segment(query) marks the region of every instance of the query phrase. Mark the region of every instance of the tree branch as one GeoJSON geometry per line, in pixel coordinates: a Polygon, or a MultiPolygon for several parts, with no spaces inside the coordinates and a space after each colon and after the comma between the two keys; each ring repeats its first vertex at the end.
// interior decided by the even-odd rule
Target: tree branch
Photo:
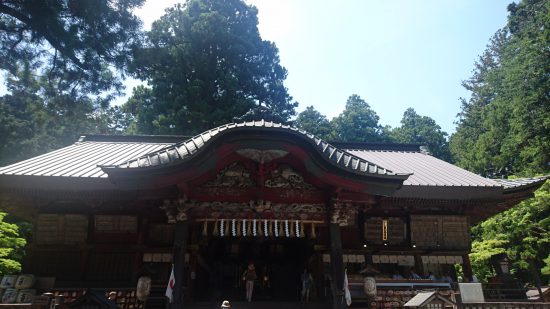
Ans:
{"type": "Polygon", "coordinates": [[[3,4],[0,4],[0,13],[6,14],[15,18],[21,22],[28,25],[35,31],[40,35],[46,39],[53,47],[67,57],[79,67],[83,69],[88,69],[88,66],[81,62],[72,51],[64,46],[48,32],[46,27],[37,23],[31,18],[12,8],[3,4]]]}

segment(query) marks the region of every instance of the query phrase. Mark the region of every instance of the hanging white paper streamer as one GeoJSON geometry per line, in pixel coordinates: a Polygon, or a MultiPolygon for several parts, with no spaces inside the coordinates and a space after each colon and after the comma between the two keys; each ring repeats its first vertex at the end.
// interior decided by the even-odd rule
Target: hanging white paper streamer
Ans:
{"type": "Polygon", "coordinates": [[[275,237],[279,237],[278,224],[278,220],[275,220],[274,223],[274,233],[275,237]]]}
{"type": "Polygon", "coordinates": [[[232,234],[235,238],[236,234],[236,220],[234,219],[232,219],[232,234]]]}
{"type": "Polygon", "coordinates": [[[295,225],[295,231],[296,237],[299,237],[297,238],[301,237],[300,231],[299,222],[300,221],[296,220],[295,225]]]}
{"type": "Polygon", "coordinates": [[[222,219],[220,225],[219,230],[220,228],[220,236],[223,236],[221,237],[225,236],[224,233],[224,219],[222,219]]]}
{"type": "Polygon", "coordinates": [[[285,231],[286,237],[290,237],[289,228],[288,220],[285,220],[285,231]]]}
{"type": "Polygon", "coordinates": [[[269,236],[268,231],[268,221],[266,220],[264,220],[264,236],[268,237],[269,236]]]}
{"type": "Polygon", "coordinates": [[[253,219],[253,223],[252,230],[253,236],[255,237],[257,236],[256,223],[256,219],[253,219]]]}
{"type": "Polygon", "coordinates": [[[246,233],[246,219],[243,219],[242,222],[242,236],[247,236],[246,233]]]}

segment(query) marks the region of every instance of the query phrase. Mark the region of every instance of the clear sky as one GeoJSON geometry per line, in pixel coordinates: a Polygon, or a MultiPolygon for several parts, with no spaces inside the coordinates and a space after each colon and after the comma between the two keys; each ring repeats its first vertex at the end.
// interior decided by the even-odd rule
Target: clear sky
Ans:
{"type": "MultiPolygon", "coordinates": [[[[293,98],[300,103],[298,112],[311,105],[330,119],[339,114],[344,108],[347,98],[352,94],[357,94],[367,101],[380,117],[380,124],[398,126],[406,107],[413,107],[419,114],[432,117],[449,134],[455,130],[456,115],[460,109],[459,97],[468,97],[468,93],[461,87],[461,81],[470,77],[476,59],[483,51],[491,36],[506,23],[508,0],[406,0],[346,0],[336,1],[314,0],[246,0],[259,9],[259,27],[262,38],[276,43],[282,64],[289,71],[285,84],[293,98]]],[[[148,0],[143,8],[136,12],[143,18],[146,28],[163,13],[164,8],[176,2],[172,0],[148,0]]]]}

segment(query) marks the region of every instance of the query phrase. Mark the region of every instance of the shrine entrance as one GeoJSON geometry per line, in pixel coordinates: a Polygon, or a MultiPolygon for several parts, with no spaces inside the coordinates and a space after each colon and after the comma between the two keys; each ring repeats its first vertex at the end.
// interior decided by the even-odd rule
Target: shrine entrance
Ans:
{"type": "Polygon", "coordinates": [[[253,301],[298,301],[300,297],[301,282],[300,275],[305,266],[309,268],[314,256],[313,246],[306,239],[298,238],[263,239],[258,238],[211,238],[208,243],[200,246],[197,261],[195,284],[195,301],[217,301],[222,299],[245,300],[245,282],[242,276],[249,262],[255,265],[257,277],[254,288],[253,301]]]}

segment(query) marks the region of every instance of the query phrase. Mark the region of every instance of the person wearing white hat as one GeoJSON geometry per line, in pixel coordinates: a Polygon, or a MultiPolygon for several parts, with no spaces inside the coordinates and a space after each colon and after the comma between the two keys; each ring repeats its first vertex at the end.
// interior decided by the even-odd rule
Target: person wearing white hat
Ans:
{"type": "Polygon", "coordinates": [[[228,300],[224,300],[221,305],[221,307],[222,309],[225,308],[230,308],[230,302],[228,300]]]}

